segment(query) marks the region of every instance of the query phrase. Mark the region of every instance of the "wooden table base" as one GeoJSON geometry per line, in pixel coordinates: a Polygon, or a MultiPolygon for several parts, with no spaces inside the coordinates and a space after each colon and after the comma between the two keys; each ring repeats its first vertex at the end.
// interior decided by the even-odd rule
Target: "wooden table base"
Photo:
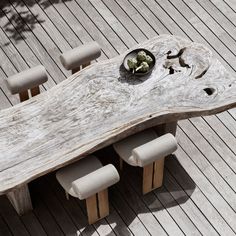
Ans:
{"type": "Polygon", "coordinates": [[[167,133],[170,133],[174,135],[174,136],[176,135],[177,125],[177,121],[173,121],[175,122],[165,123],[154,127],[155,130],[158,135],[159,136],[163,135],[167,133]]]}
{"type": "Polygon", "coordinates": [[[13,206],[19,215],[22,215],[33,209],[31,201],[30,193],[29,192],[28,185],[26,184],[19,188],[14,189],[14,191],[7,193],[7,196],[13,206]]]}

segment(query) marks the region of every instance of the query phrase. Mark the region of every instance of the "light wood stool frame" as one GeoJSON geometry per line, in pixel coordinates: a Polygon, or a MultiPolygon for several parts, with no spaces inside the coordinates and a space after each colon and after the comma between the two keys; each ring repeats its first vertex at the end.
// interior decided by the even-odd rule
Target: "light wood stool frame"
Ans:
{"type": "MultiPolygon", "coordinates": [[[[163,158],[158,160],[146,166],[142,167],[143,169],[143,178],[142,182],[143,182],[142,190],[143,194],[145,194],[157,188],[161,187],[163,183],[164,167],[165,157],[163,158]]],[[[124,163],[123,159],[119,157],[120,171],[123,171],[124,163]]]]}
{"type": "Polygon", "coordinates": [[[72,70],[72,74],[79,72],[80,70],[85,68],[91,64],[91,62],[87,62],[89,63],[86,63],[76,68],[73,68],[72,70]]]}
{"type": "Polygon", "coordinates": [[[109,215],[109,209],[108,192],[108,188],[97,193],[86,199],[86,203],[88,219],[89,224],[92,224],[101,219],[109,215]]]}
{"type": "MultiPolygon", "coordinates": [[[[29,99],[29,94],[28,90],[24,90],[26,91],[19,92],[19,94],[20,102],[21,102],[25,101],[29,99]]],[[[37,95],[41,93],[40,92],[39,86],[35,86],[37,87],[34,87],[30,89],[29,88],[32,97],[33,97],[37,95]]]]}
{"type": "Polygon", "coordinates": [[[143,194],[145,194],[153,190],[162,186],[163,182],[164,168],[164,164],[165,158],[162,158],[144,167],[143,168],[143,194]]]}

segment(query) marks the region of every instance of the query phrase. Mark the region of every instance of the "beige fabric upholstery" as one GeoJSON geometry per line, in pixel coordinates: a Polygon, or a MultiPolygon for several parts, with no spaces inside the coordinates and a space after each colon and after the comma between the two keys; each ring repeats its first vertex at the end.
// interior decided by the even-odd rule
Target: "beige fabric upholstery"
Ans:
{"type": "Polygon", "coordinates": [[[137,163],[138,166],[143,167],[157,160],[161,159],[174,152],[177,148],[177,142],[175,138],[172,134],[168,133],[157,138],[134,149],[133,148],[132,154],[137,163]]]}
{"type": "Polygon", "coordinates": [[[118,173],[116,169],[112,164],[109,164],[87,175],[72,182],[72,186],[79,199],[85,199],[109,187],[118,182],[120,178],[118,173]]]}
{"type": "Polygon", "coordinates": [[[113,144],[114,148],[121,158],[129,164],[134,166],[138,166],[143,167],[174,152],[177,148],[177,142],[175,138],[172,134],[166,134],[158,138],[154,130],[150,129],[131,136],[127,138],[120,141],[120,142],[113,144]]]}
{"type": "Polygon", "coordinates": [[[85,199],[105,189],[119,181],[119,175],[117,171],[114,166],[110,164],[103,167],[100,161],[94,156],[88,156],[79,161],[68,166],[60,170],[56,173],[56,177],[59,182],[65,190],[67,192],[71,195],[80,199],[85,199]]]}
{"type": "Polygon", "coordinates": [[[77,47],[60,55],[60,59],[62,64],[67,70],[71,70],[89,62],[96,59],[97,58],[101,55],[101,50],[99,44],[96,42],[94,41],[78,47],[77,47]]]}
{"type": "Polygon", "coordinates": [[[151,129],[147,129],[149,130],[146,130],[130,136],[112,145],[117,153],[124,161],[133,166],[137,166],[138,164],[136,158],[135,160],[132,154],[132,150],[139,146],[144,144],[158,137],[155,131],[151,129]]]}
{"type": "Polygon", "coordinates": [[[6,79],[7,86],[11,93],[14,94],[19,93],[38,86],[46,82],[48,79],[47,73],[45,68],[41,65],[35,67],[21,72],[10,77],[6,79]]]}

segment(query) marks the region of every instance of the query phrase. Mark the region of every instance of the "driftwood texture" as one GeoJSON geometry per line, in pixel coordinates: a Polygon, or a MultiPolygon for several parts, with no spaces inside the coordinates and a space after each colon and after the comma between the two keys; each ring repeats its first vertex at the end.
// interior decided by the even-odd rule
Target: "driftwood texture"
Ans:
{"type": "Polygon", "coordinates": [[[59,168],[84,156],[140,130],[160,124],[190,117],[217,113],[236,106],[236,78],[232,77],[206,47],[200,44],[190,42],[182,38],[166,35],[162,35],[137,46],[136,48],[145,48],[151,51],[156,57],[156,65],[151,74],[144,77],[136,77],[126,72],[121,65],[126,53],[113,59],[94,64],[67,79],[48,91],[18,105],[0,112],[0,194],[5,193],[51,171],[59,168]]]}

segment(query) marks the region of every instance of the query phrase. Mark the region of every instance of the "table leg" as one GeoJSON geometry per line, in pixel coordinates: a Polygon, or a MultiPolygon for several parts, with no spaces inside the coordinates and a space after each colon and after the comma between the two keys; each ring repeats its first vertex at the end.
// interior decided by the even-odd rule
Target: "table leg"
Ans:
{"type": "Polygon", "coordinates": [[[11,192],[7,193],[7,196],[13,206],[19,215],[22,215],[29,211],[33,209],[32,206],[31,199],[27,183],[26,185],[23,186],[19,188],[15,189],[11,192]]]}
{"type": "Polygon", "coordinates": [[[80,66],[77,68],[72,69],[72,74],[76,73],[80,71],[80,66]]]}
{"type": "Polygon", "coordinates": [[[173,122],[167,123],[159,125],[155,127],[154,128],[157,133],[159,136],[163,135],[167,133],[170,133],[174,135],[175,137],[176,133],[177,125],[177,121],[175,121],[173,122]]]}

